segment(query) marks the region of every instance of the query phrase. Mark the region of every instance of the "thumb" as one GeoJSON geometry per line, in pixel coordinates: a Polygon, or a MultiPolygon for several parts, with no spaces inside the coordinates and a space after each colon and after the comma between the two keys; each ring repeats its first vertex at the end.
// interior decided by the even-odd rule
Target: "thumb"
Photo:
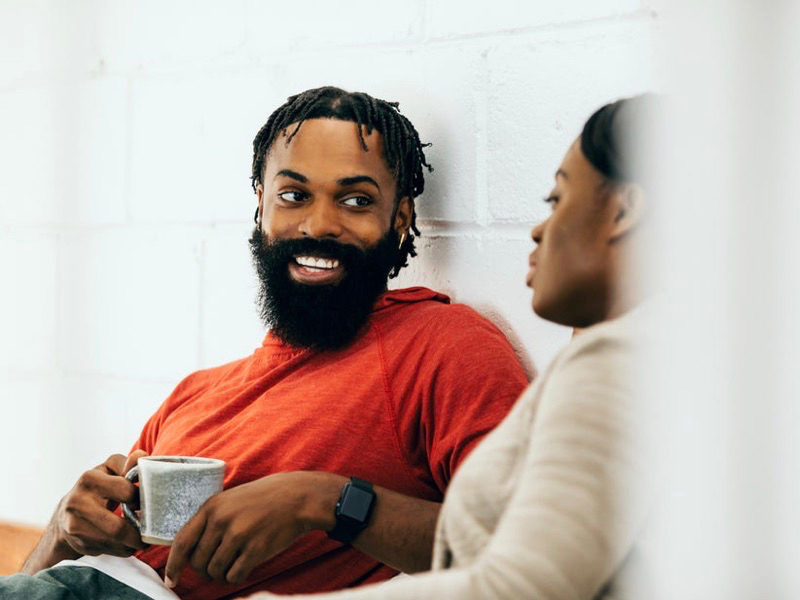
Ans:
{"type": "Polygon", "coordinates": [[[143,450],[139,449],[131,453],[128,457],[125,464],[123,475],[125,474],[138,463],[138,459],[144,457],[148,456],[148,453],[143,450]]]}

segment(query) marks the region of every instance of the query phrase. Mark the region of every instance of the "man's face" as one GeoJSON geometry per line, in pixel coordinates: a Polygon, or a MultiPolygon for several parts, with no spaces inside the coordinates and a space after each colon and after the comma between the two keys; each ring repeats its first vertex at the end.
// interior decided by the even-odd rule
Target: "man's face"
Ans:
{"type": "Polygon", "coordinates": [[[395,211],[396,183],[384,160],[382,138],[376,131],[364,136],[368,151],[362,148],[355,123],[331,119],[312,119],[305,122],[287,146],[284,136],[278,136],[268,154],[261,184],[257,186],[260,224],[251,240],[251,248],[262,285],[260,297],[262,315],[268,326],[281,338],[295,346],[329,348],[341,347],[351,341],[366,320],[374,302],[386,286],[387,276],[396,255],[399,235],[406,232],[410,224],[411,202],[405,198],[400,200],[395,211]]]}
{"type": "MultiPolygon", "coordinates": [[[[306,238],[329,240],[353,246],[363,251],[376,246],[392,227],[400,234],[406,232],[410,224],[411,204],[407,198],[401,199],[393,224],[391,219],[395,209],[396,183],[384,159],[382,136],[376,131],[364,136],[368,151],[362,148],[355,123],[333,119],[313,119],[304,122],[288,146],[281,135],[277,138],[268,154],[261,184],[257,188],[262,231],[269,241],[306,238]]],[[[295,256],[289,267],[290,277],[296,282],[309,285],[335,284],[346,274],[343,266],[320,254],[313,256],[295,256]]],[[[294,131],[291,124],[286,131],[294,131]]]]}

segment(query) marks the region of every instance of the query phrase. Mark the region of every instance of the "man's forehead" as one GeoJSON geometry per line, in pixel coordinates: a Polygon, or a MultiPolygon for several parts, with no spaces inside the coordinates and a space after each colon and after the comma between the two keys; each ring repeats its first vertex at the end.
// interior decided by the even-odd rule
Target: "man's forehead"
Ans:
{"type": "Polygon", "coordinates": [[[277,137],[266,158],[265,170],[273,176],[285,168],[300,172],[307,170],[331,171],[340,174],[344,170],[369,171],[392,176],[384,158],[383,139],[378,131],[374,130],[369,134],[362,126],[363,140],[367,147],[365,151],[358,133],[358,125],[354,122],[335,119],[312,119],[303,122],[298,130],[296,124],[289,125],[283,134],[277,137]]]}

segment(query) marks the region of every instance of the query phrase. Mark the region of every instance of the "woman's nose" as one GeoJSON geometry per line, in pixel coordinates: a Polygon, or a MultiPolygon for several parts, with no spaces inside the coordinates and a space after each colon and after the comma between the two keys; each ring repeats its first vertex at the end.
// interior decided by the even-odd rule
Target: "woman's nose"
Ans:
{"type": "Polygon", "coordinates": [[[541,240],[544,232],[544,228],[546,221],[544,221],[537,224],[532,228],[531,233],[531,238],[537,245],[541,243],[541,240]]]}

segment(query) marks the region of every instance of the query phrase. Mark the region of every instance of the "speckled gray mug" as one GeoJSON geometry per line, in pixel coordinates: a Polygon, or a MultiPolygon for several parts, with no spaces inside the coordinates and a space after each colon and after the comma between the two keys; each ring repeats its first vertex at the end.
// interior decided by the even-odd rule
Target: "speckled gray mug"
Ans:
{"type": "Polygon", "coordinates": [[[140,532],[142,540],[148,544],[171,545],[176,534],[208,499],[223,489],[225,464],[222,460],[209,458],[176,456],[151,456],[140,458],[137,464],[126,474],[126,478],[133,482],[139,481],[139,516],[126,504],[122,505],[123,514],[140,532]]]}

